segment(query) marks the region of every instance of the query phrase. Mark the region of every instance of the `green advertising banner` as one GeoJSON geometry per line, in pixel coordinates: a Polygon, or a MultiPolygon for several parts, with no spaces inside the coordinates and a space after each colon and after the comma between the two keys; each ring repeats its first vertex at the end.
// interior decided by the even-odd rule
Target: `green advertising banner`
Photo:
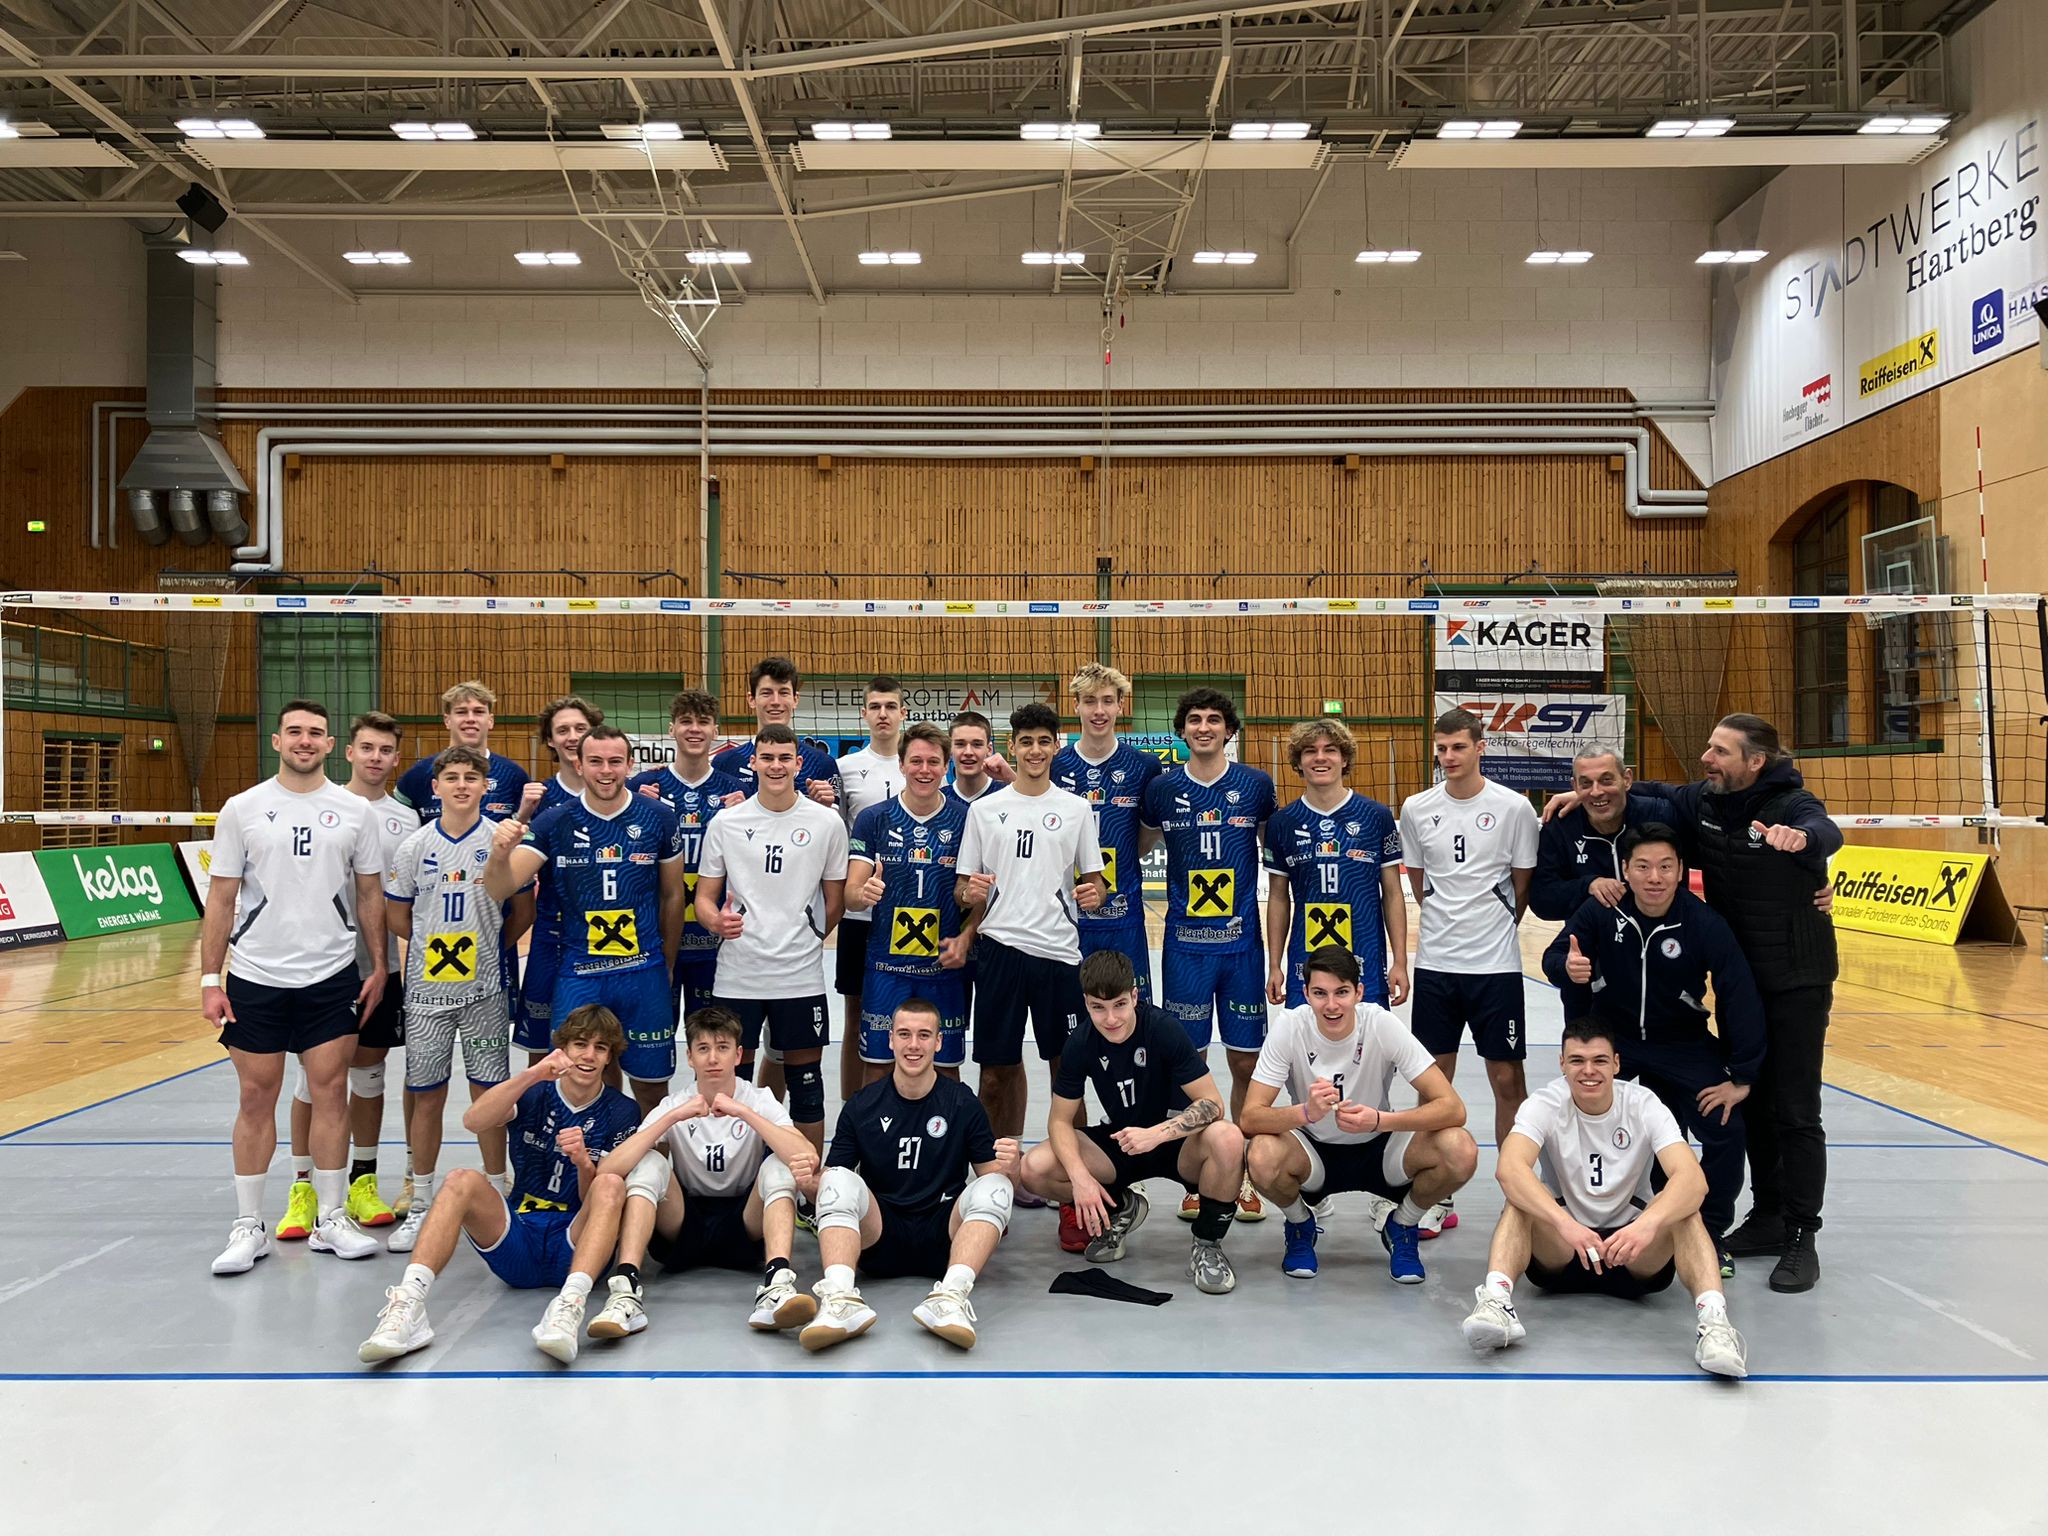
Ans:
{"type": "Polygon", "coordinates": [[[82,939],[170,923],[196,921],[199,916],[179,869],[175,847],[168,844],[144,844],[135,846],[45,849],[33,855],[67,938],[82,939]]]}

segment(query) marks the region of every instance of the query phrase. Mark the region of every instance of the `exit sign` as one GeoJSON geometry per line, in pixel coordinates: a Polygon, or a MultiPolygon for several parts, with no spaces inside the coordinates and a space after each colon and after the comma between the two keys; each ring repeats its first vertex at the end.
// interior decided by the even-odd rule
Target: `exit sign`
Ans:
{"type": "Polygon", "coordinates": [[[1323,713],[1327,715],[1341,715],[1344,711],[1344,701],[1325,699],[1322,705],[1323,713]]]}

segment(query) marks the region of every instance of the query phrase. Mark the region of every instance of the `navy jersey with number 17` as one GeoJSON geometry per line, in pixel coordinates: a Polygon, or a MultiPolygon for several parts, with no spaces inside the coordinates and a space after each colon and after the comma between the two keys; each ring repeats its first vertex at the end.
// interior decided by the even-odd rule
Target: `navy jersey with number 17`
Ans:
{"type": "Polygon", "coordinates": [[[1142,824],[1164,832],[1168,863],[1167,938],[1178,944],[1198,945],[1215,950],[1257,948],[1263,943],[1257,895],[1261,827],[1275,813],[1276,797],[1273,781],[1264,771],[1231,762],[1217,779],[1206,784],[1181,763],[1154,779],[1144,794],[1142,824]]]}
{"type": "Polygon", "coordinates": [[[631,794],[622,809],[608,817],[591,810],[585,794],[540,817],[528,830],[525,842],[542,853],[554,872],[562,907],[562,958],[568,974],[583,975],[632,970],[664,964],[660,926],[660,866],[682,857],[682,842],[674,814],[657,799],[631,794]]]}
{"type": "Polygon", "coordinates": [[[1140,862],[1140,810],[1145,789],[1166,769],[1160,758],[1120,741],[1109,757],[1099,762],[1086,758],[1075,744],[1065,747],[1056,756],[1049,773],[1053,784],[1087,800],[1095,814],[1107,888],[1106,900],[1095,912],[1079,914],[1080,929],[1142,926],[1145,920],[1140,862]]]}
{"type": "Polygon", "coordinates": [[[679,959],[701,965],[714,955],[720,940],[696,921],[694,899],[705,829],[719,810],[724,809],[728,795],[749,793],[751,786],[713,766],[694,784],[683,779],[672,766],[666,765],[634,775],[627,786],[637,795],[651,788],[654,796],[675,814],[683,851],[685,878],[691,903],[680,946],[679,959]]]}

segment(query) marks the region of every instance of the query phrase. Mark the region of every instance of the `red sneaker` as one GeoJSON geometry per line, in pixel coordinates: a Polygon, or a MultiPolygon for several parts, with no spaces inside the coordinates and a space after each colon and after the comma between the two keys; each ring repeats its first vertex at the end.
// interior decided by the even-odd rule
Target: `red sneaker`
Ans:
{"type": "Polygon", "coordinates": [[[1086,1230],[1080,1222],[1075,1207],[1069,1203],[1062,1203],[1059,1208],[1058,1240],[1061,1250],[1068,1253],[1079,1253],[1085,1250],[1089,1241],[1086,1230]]]}

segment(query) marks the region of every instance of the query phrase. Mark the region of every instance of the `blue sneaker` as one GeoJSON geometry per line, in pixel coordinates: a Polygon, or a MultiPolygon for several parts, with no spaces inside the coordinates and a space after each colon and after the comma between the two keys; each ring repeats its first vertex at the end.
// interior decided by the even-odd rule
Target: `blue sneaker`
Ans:
{"type": "Polygon", "coordinates": [[[1312,1278],[1317,1274],[1316,1239],[1323,1229],[1315,1220],[1311,1219],[1303,1222],[1285,1222],[1284,1227],[1285,1248],[1283,1258],[1283,1272],[1293,1278],[1312,1278]]]}
{"type": "Polygon", "coordinates": [[[1421,1284],[1425,1278],[1425,1270],[1419,1255],[1419,1234],[1416,1226],[1389,1219],[1381,1233],[1382,1242],[1390,1254],[1390,1273],[1396,1282],[1402,1284],[1421,1284]]]}

